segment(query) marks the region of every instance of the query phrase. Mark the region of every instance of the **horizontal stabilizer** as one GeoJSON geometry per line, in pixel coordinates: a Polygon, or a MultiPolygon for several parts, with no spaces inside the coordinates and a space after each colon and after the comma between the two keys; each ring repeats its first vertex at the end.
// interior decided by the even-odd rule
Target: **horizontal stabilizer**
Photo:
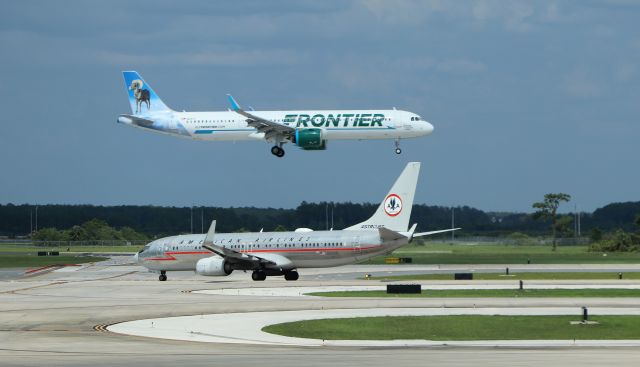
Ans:
{"type": "Polygon", "coordinates": [[[450,232],[462,229],[460,228],[452,228],[454,229],[439,230],[426,232],[416,233],[412,236],[415,237],[419,237],[432,235],[442,233],[450,232]]]}
{"type": "Polygon", "coordinates": [[[118,122],[125,124],[132,125],[134,125],[144,127],[152,127],[154,123],[154,121],[147,119],[146,119],[132,115],[126,114],[121,114],[118,118],[118,122]]]}
{"type": "Polygon", "coordinates": [[[382,227],[378,228],[378,229],[380,236],[380,238],[384,241],[393,241],[401,239],[408,238],[402,234],[388,229],[384,227],[382,227]]]}

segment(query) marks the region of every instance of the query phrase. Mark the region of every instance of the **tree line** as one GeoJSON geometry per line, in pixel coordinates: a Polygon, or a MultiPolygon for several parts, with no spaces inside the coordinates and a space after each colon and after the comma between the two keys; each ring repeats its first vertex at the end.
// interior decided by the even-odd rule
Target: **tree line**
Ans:
{"type": "MultiPolygon", "coordinates": [[[[50,228],[68,231],[94,219],[100,220],[120,231],[131,231],[150,238],[185,233],[199,233],[207,230],[211,220],[216,219],[219,232],[289,230],[303,227],[319,230],[331,227],[341,229],[366,219],[376,210],[377,204],[364,203],[302,202],[298,207],[291,209],[243,207],[238,208],[206,207],[114,206],[76,205],[37,205],[37,229],[50,228]]],[[[519,232],[529,235],[543,235],[549,232],[548,223],[539,220],[531,213],[504,213],[488,212],[466,206],[453,207],[455,227],[462,227],[461,235],[499,236],[519,232]]],[[[583,236],[594,230],[609,232],[619,229],[627,231],[634,230],[634,220],[640,209],[640,201],[609,204],[590,213],[581,213],[581,225],[583,236]]],[[[27,235],[36,228],[35,205],[0,204],[0,236],[14,237],[27,235]]],[[[418,204],[413,206],[411,223],[419,223],[418,231],[450,228],[452,223],[452,207],[418,204]]],[[[558,237],[573,237],[573,214],[558,214],[557,222],[565,224],[558,231],[558,237]]]]}

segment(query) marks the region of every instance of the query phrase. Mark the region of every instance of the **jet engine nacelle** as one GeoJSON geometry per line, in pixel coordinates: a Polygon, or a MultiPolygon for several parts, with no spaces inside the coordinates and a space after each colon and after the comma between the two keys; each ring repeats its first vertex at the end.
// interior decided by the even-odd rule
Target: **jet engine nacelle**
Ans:
{"type": "Polygon", "coordinates": [[[326,150],[326,141],[324,138],[324,133],[323,129],[317,128],[306,128],[304,129],[297,129],[293,138],[293,142],[301,148],[305,150],[326,150]]]}
{"type": "Polygon", "coordinates": [[[226,276],[230,274],[233,270],[229,264],[222,258],[218,256],[212,256],[212,257],[201,259],[196,263],[196,273],[200,275],[207,276],[226,276]]]}

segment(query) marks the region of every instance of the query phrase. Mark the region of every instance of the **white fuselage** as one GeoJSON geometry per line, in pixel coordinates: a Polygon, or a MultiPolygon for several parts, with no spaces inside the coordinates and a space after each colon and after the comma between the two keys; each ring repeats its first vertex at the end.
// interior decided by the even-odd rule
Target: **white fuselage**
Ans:
{"type": "MultiPolygon", "coordinates": [[[[286,232],[222,233],[216,234],[213,244],[225,248],[241,253],[258,256],[272,260],[278,265],[273,268],[284,269],[330,267],[350,264],[383,254],[389,253],[408,242],[407,238],[384,242],[377,231],[359,231],[337,230],[335,231],[286,232]]],[[[205,234],[194,234],[167,237],[156,240],[150,243],[136,255],[136,261],[151,270],[160,271],[195,270],[198,260],[217,255],[203,247],[205,234]]]]}
{"type": "MultiPolygon", "coordinates": [[[[302,111],[251,111],[251,113],[279,124],[298,129],[315,128],[323,129],[323,139],[329,140],[344,139],[402,139],[422,136],[430,134],[433,130],[433,126],[414,113],[398,110],[326,110],[302,111]]],[[[252,127],[247,125],[246,118],[234,111],[208,112],[155,111],[134,115],[153,123],[142,123],[126,116],[119,116],[118,122],[134,126],[177,135],[199,140],[220,141],[259,140],[269,139],[252,127]]]]}

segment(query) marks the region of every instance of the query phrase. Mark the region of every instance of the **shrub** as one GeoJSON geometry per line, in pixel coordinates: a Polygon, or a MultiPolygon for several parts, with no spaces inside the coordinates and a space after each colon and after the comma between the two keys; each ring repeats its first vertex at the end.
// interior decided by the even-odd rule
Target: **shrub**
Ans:
{"type": "Polygon", "coordinates": [[[590,246],[590,251],[611,252],[627,252],[640,251],[640,235],[632,233],[629,233],[619,229],[608,235],[600,241],[595,243],[590,246]]]}

